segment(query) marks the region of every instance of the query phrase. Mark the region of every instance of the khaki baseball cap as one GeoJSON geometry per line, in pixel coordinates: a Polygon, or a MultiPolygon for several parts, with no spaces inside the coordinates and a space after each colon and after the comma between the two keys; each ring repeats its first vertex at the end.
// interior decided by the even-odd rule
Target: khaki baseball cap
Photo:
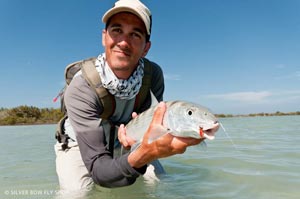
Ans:
{"type": "Polygon", "coordinates": [[[102,21],[106,24],[109,18],[118,13],[123,12],[128,12],[132,13],[136,15],[144,22],[147,32],[147,33],[150,37],[151,32],[151,28],[152,22],[151,13],[149,9],[141,2],[138,0],[120,0],[116,2],[114,6],[103,15],[102,21]]]}

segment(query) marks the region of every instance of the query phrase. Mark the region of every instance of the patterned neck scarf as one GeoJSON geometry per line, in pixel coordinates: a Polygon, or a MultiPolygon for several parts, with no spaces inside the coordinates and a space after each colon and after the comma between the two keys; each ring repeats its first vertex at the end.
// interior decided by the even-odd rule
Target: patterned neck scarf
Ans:
{"type": "Polygon", "coordinates": [[[135,97],[139,91],[140,88],[142,84],[142,79],[144,75],[144,63],[143,59],[139,59],[139,64],[135,71],[133,73],[127,80],[119,79],[117,78],[111,69],[107,64],[105,54],[100,54],[97,59],[96,62],[96,68],[100,75],[102,84],[104,88],[105,88],[113,95],[121,99],[129,100],[135,97]]]}

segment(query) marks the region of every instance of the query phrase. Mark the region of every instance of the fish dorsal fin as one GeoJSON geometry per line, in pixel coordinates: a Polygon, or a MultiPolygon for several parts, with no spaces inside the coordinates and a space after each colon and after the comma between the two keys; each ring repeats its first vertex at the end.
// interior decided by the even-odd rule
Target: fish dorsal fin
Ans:
{"type": "Polygon", "coordinates": [[[151,107],[156,106],[158,104],[158,100],[157,99],[154,95],[150,89],[151,99],[151,107]]]}

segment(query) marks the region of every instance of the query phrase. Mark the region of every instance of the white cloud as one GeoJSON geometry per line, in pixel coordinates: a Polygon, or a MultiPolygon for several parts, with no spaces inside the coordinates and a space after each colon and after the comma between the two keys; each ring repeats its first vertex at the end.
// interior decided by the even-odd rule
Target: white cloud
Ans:
{"type": "Polygon", "coordinates": [[[275,78],[280,80],[285,79],[299,79],[300,81],[300,71],[295,71],[295,72],[285,75],[277,77],[275,78]]]}
{"type": "Polygon", "coordinates": [[[171,80],[176,81],[181,80],[181,76],[177,74],[164,74],[165,81],[166,80],[171,80]]]}
{"type": "Polygon", "coordinates": [[[209,107],[216,112],[221,113],[233,113],[235,114],[240,113],[242,114],[247,113],[270,112],[274,112],[279,111],[288,112],[299,111],[300,105],[300,90],[273,90],[271,91],[255,91],[236,92],[199,96],[199,101],[205,105],[209,107]]]}
{"type": "Polygon", "coordinates": [[[288,67],[284,64],[279,64],[274,67],[278,69],[284,69],[288,67]]]}
{"type": "Polygon", "coordinates": [[[255,92],[251,91],[243,92],[235,92],[231,93],[217,94],[202,96],[202,98],[213,99],[225,102],[225,101],[234,103],[242,105],[253,104],[275,105],[293,103],[297,103],[297,105],[300,101],[300,90],[279,90],[275,91],[261,91],[255,92]]]}
{"type": "Polygon", "coordinates": [[[272,96],[272,93],[268,91],[253,92],[251,91],[249,92],[239,92],[220,94],[213,95],[209,95],[206,97],[210,98],[226,100],[233,101],[237,101],[251,103],[257,103],[264,102],[268,97],[272,96]]]}
{"type": "Polygon", "coordinates": [[[300,100],[300,90],[288,90],[284,91],[280,91],[273,94],[274,97],[272,101],[274,102],[281,103],[285,103],[298,102],[299,104],[300,100]]]}

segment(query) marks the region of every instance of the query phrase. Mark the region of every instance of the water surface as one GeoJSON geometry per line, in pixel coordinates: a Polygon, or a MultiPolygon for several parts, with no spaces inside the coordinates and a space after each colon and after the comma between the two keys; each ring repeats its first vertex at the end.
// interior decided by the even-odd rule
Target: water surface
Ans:
{"type": "MultiPolygon", "coordinates": [[[[300,197],[300,116],[278,116],[274,117],[260,117],[230,118],[220,119],[235,144],[236,149],[221,129],[218,133],[214,141],[207,141],[207,147],[199,146],[191,147],[183,154],[167,158],[161,160],[168,174],[161,177],[159,182],[153,183],[146,182],[141,178],[132,186],[114,189],[107,189],[96,187],[83,197],[76,193],[69,198],[102,199],[153,199],[157,198],[172,199],[182,198],[209,199],[230,199],[234,198],[277,199],[295,199],[300,197]]],[[[37,126],[12,126],[0,127],[0,144],[1,148],[0,155],[0,199],[59,198],[59,190],[57,177],[55,171],[55,155],[53,150],[55,125],[39,125],[37,126]]]]}

